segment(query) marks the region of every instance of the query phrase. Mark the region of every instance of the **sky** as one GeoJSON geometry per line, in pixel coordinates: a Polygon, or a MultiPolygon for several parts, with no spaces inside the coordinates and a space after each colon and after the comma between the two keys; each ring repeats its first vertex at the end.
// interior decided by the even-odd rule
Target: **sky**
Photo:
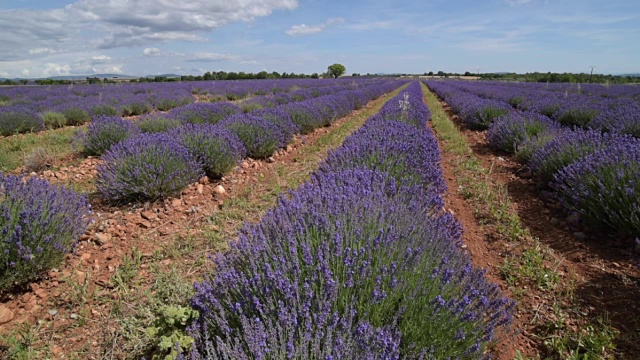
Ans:
{"type": "Polygon", "coordinates": [[[32,78],[67,75],[86,75],[110,73],[140,76],[168,73],[200,75],[207,71],[220,71],[322,73],[333,63],[342,63],[349,73],[419,73],[443,71],[450,72],[591,72],[605,74],[640,73],[640,0],[409,0],[405,1],[321,0],[0,0],[0,77],[19,77],[32,78]]]}

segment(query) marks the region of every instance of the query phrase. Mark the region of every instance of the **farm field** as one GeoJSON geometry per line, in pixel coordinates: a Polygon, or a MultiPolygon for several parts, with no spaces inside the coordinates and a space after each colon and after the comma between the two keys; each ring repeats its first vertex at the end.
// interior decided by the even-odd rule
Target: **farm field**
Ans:
{"type": "Polygon", "coordinates": [[[444,358],[551,359],[632,359],[640,350],[640,320],[636,315],[640,298],[640,181],[640,87],[629,86],[521,84],[386,77],[361,79],[265,80],[100,86],[0,88],[0,126],[8,135],[0,138],[0,205],[3,246],[0,286],[0,357],[30,359],[176,358],[180,352],[188,358],[342,358],[349,359],[444,358]]]}

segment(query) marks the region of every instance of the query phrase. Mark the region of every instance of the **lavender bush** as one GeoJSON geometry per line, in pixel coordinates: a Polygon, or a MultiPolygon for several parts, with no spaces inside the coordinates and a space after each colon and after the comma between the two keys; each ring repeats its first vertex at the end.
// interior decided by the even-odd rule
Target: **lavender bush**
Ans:
{"type": "Polygon", "coordinates": [[[215,257],[216,271],[204,282],[197,285],[193,305],[201,315],[190,330],[197,341],[191,358],[227,359],[282,358],[326,359],[330,358],[371,359],[426,358],[480,358],[497,327],[509,322],[513,304],[502,297],[496,286],[486,282],[481,271],[475,270],[459,248],[460,228],[450,214],[435,215],[434,211],[441,201],[436,193],[419,186],[401,186],[386,174],[373,171],[357,170],[317,174],[312,181],[280,200],[276,208],[264,216],[259,225],[246,225],[229,252],[215,257]]]}
{"type": "Polygon", "coordinates": [[[530,168],[539,176],[545,185],[551,181],[556,173],[566,166],[579,160],[584,157],[608,146],[621,138],[621,135],[600,132],[591,130],[587,131],[577,129],[573,131],[569,130],[562,133],[542,146],[534,152],[529,163],[530,168]]]}
{"type": "Polygon", "coordinates": [[[489,127],[486,136],[488,143],[492,148],[513,153],[525,142],[548,129],[559,129],[560,125],[547,117],[534,112],[510,112],[509,114],[495,119],[489,127]]]}
{"type": "Polygon", "coordinates": [[[574,106],[564,109],[560,110],[559,113],[556,117],[558,122],[566,126],[573,127],[586,128],[591,121],[598,116],[598,111],[594,109],[581,104],[583,106],[574,106]]]}
{"type": "Polygon", "coordinates": [[[593,129],[599,129],[605,131],[617,132],[631,135],[637,138],[640,138],[640,103],[625,103],[615,107],[605,109],[587,125],[593,129]]]}
{"type": "Polygon", "coordinates": [[[91,112],[93,116],[102,116],[100,115],[109,116],[117,116],[121,114],[122,112],[116,109],[116,107],[109,105],[103,104],[99,104],[97,105],[96,105],[91,108],[91,112]]]}
{"type": "Polygon", "coordinates": [[[0,112],[0,135],[7,136],[20,133],[40,131],[44,129],[44,124],[42,118],[32,111],[24,109],[16,109],[15,111],[7,112],[0,112]]]}
{"type": "Polygon", "coordinates": [[[292,142],[294,135],[300,132],[300,127],[293,122],[291,116],[286,112],[282,110],[277,108],[272,109],[263,109],[252,112],[251,115],[257,116],[265,119],[272,123],[280,129],[284,136],[286,143],[292,142]]]}
{"type": "Polygon", "coordinates": [[[51,185],[44,180],[35,178],[25,179],[17,176],[5,175],[0,172],[0,290],[6,290],[16,285],[34,280],[44,272],[59,265],[66,254],[72,251],[78,239],[86,230],[89,220],[90,206],[85,195],[81,195],[65,188],[51,185]]]}
{"type": "Polygon", "coordinates": [[[263,118],[250,115],[241,114],[232,116],[220,122],[219,125],[233,133],[242,141],[246,150],[247,156],[257,159],[267,158],[273,155],[276,150],[286,145],[287,140],[280,128],[271,122],[263,118]]]}
{"type": "Polygon", "coordinates": [[[151,112],[152,108],[151,104],[144,102],[134,102],[127,104],[123,105],[122,110],[122,116],[135,116],[145,114],[151,112]]]}
{"type": "Polygon", "coordinates": [[[167,116],[161,115],[150,115],[139,118],[134,124],[139,128],[141,132],[146,133],[168,132],[169,130],[174,129],[180,127],[183,123],[176,119],[171,118],[167,116]]]}
{"type": "Polygon", "coordinates": [[[222,126],[207,124],[187,124],[169,132],[169,136],[174,139],[183,146],[203,165],[203,169],[207,175],[212,178],[219,178],[227,173],[245,157],[246,151],[243,144],[237,136],[226,130],[222,126]]]}
{"type": "Polygon", "coordinates": [[[520,162],[525,164],[529,162],[537,151],[550,141],[554,139],[567,129],[563,128],[558,128],[560,129],[552,128],[553,129],[548,128],[529,138],[525,140],[514,149],[515,158],[520,162]]]}
{"type": "Polygon", "coordinates": [[[156,199],[176,194],[183,190],[186,186],[200,179],[204,174],[201,170],[203,166],[190,154],[186,148],[164,133],[156,133],[154,134],[142,134],[126,140],[115,145],[103,155],[103,164],[98,167],[98,174],[96,180],[96,187],[98,191],[105,199],[115,202],[143,199],[156,199]]]}
{"type": "Polygon", "coordinates": [[[585,220],[594,225],[605,225],[618,231],[634,236],[640,236],[640,140],[629,137],[620,139],[611,145],[569,165],[556,174],[551,185],[561,196],[568,208],[581,214],[585,220]]]}
{"type": "Polygon", "coordinates": [[[55,129],[63,127],[67,125],[67,120],[64,114],[58,112],[50,111],[46,111],[42,113],[41,112],[40,117],[42,118],[45,128],[50,129],[55,129]]]}
{"type": "Polygon", "coordinates": [[[308,134],[312,132],[317,128],[323,126],[323,121],[317,109],[309,104],[303,103],[293,103],[279,107],[284,111],[291,116],[293,123],[298,126],[302,134],[308,134]]]}
{"type": "Polygon", "coordinates": [[[134,136],[140,133],[140,131],[133,122],[125,120],[116,116],[100,116],[93,119],[85,131],[78,131],[76,140],[80,145],[83,152],[87,155],[101,155],[115,144],[134,136]]]}
{"type": "Polygon", "coordinates": [[[91,120],[91,116],[88,111],[78,107],[70,107],[63,110],[62,111],[66,119],[67,125],[74,126],[78,126],[86,123],[91,120]]]}
{"type": "Polygon", "coordinates": [[[219,102],[217,103],[195,103],[173,109],[169,114],[172,117],[179,120],[184,123],[189,123],[200,124],[204,123],[215,124],[224,119],[234,114],[238,114],[242,112],[240,108],[228,102],[219,102]]]}

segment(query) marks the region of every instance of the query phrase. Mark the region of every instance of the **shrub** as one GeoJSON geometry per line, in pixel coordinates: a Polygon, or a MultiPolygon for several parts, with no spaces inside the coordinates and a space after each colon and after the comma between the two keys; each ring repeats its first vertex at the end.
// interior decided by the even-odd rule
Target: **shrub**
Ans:
{"type": "Polygon", "coordinates": [[[633,104],[626,103],[621,105],[606,109],[600,112],[598,116],[591,121],[588,126],[593,129],[599,129],[605,131],[613,131],[631,135],[637,138],[640,138],[640,104],[637,103],[633,104]]]}
{"type": "Polygon", "coordinates": [[[172,129],[182,126],[182,123],[178,120],[164,116],[161,115],[157,116],[148,116],[142,117],[136,121],[135,120],[135,125],[139,128],[141,132],[145,133],[149,133],[166,132],[172,129]]]}
{"type": "Polygon", "coordinates": [[[256,159],[267,158],[273,155],[276,150],[286,145],[286,140],[282,131],[275,125],[269,121],[263,118],[255,116],[242,114],[230,117],[220,122],[221,126],[235,134],[243,143],[248,156],[256,159]]]}
{"type": "Polygon", "coordinates": [[[544,146],[545,144],[554,139],[562,133],[566,128],[560,128],[558,129],[548,129],[544,130],[536,135],[529,138],[525,140],[519,145],[517,145],[514,149],[515,156],[518,161],[522,163],[528,163],[532,158],[534,153],[544,146]]]}
{"type": "Polygon", "coordinates": [[[510,97],[507,101],[508,104],[517,109],[519,105],[523,103],[525,100],[526,99],[522,96],[512,96],[514,97],[510,97]]]}
{"type": "Polygon", "coordinates": [[[30,173],[43,171],[51,166],[53,162],[53,157],[50,151],[43,147],[37,147],[24,157],[24,172],[30,173]]]}
{"type": "Polygon", "coordinates": [[[168,133],[174,139],[183,146],[203,165],[203,169],[208,176],[214,178],[219,178],[227,173],[245,157],[246,151],[243,144],[238,137],[220,126],[208,124],[187,124],[168,133]]]}
{"type": "Polygon", "coordinates": [[[16,285],[34,280],[45,271],[60,265],[66,254],[73,250],[78,239],[86,230],[89,220],[90,206],[85,195],[81,195],[65,188],[51,185],[44,180],[35,178],[25,179],[21,177],[0,174],[0,290],[6,290],[16,285]]]}
{"type": "Polygon", "coordinates": [[[559,111],[560,114],[557,117],[557,121],[562,124],[568,126],[572,127],[574,126],[582,128],[586,128],[589,123],[597,116],[599,112],[597,110],[584,107],[571,107],[563,111],[559,111]]]}
{"type": "Polygon", "coordinates": [[[496,328],[510,321],[513,303],[501,296],[497,286],[487,283],[483,272],[473,268],[459,247],[461,230],[451,214],[435,214],[442,201],[433,191],[419,186],[403,186],[385,173],[358,169],[314,175],[312,181],[279,200],[278,205],[256,225],[246,225],[229,251],[214,258],[216,270],[202,283],[197,285],[193,305],[200,315],[189,331],[197,343],[191,355],[193,359],[212,358],[386,359],[411,358],[481,358],[496,328]]]}
{"type": "Polygon", "coordinates": [[[628,137],[621,138],[613,144],[567,166],[556,174],[551,185],[561,196],[568,208],[581,214],[586,221],[595,225],[604,225],[633,236],[640,236],[640,140],[628,137]]]}
{"type": "Polygon", "coordinates": [[[195,182],[203,176],[202,165],[189,153],[187,149],[163,132],[154,134],[141,134],[116,144],[102,156],[104,163],[98,167],[98,174],[96,180],[96,187],[98,191],[105,199],[115,202],[143,199],[153,200],[177,194],[191,183],[195,182]]]}
{"type": "Polygon", "coordinates": [[[478,109],[472,114],[464,118],[464,122],[471,129],[483,130],[488,128],[493,121],[495,119],[501,116],[507,115],[510,111],[502,106],[498,106],[493,104],[489,104],[478,109]]]}
{"type": "Polygon", "coordinates": [[[144,114],[149,113],[152,109],[151,105],[149,103],[143,102],[135,102],[133,103],[127,104],[123,106],[123,116],[135,116],[144,114]]]}
{"type": "Polygon", "coordinates": [[[248,113],[263,109],[264,106],[262,104],[255,102],[244,102],[240,104],[243,113],[248,113]]]}
{"type": "Polygon", "coordinates": [[[90,121],[91,117],[89,113],[84,109],[72,107],[73,108],[68,108],[61,111],[67,119],[67,124],[71,126],[78,126],[90,121]]]}
{"type": "Polygon", "coordinates": [[[173,109],[170,113],[170,116],[179,120],[184,123],[202,124],[204,123],[215,124],[222,120],[234,114],[238,114],[243,111],[235,105],[225,102],[220,102],[218,103],[195,103],[173,109]]]}
{"type": "Polygon", "coordinates": [[[507,115],[495,119],[489,127],[486,136],[488,143],[492,148],[512,153],[526,141],[548,129],[559,129],[560,125],[556,122],[540,114],[531,112],[512,112],[507,115]]]}
{"type": "Polygon", "coordinates": [[[82,147],[82,151],[88,155],[101,155],[115,144],[138,134],[140,131],[135,124],[130,121],[125,120],[119,117],[99,116],[94,119],[85,131],[79,132],[76,140],[82,147]]]}
{"type": "Polygon", "coordinates": [[[272,123],[276,126],[281,130],[283,134],[285,139],[285,143],[290,143],[293,139],[294,135],[300,132],[299,126],[295,124],[292,120],[291,116],[286,112],[280,109],[274,108],[276,109],[264,109],[252,112],[251,115],[257,116],[265,119],[272,123]]]}
{"type": "Polygon", "coordinates": [[[67,125],[67,119],[64,114],[57,112],[51,111],[47,111],[40,114],[40,115],[43,120],[44,124],[47,129],[54,129],[63,127],[67,125]]]}
{"type": "Polygon", "coordinates": [[[115,107],[108,105],[103,105],[105,104],[101,105],[97,105],[95,106],[91,109],[93,116],[102,116],[100,115],[109,116],[117,116],[121,114],[115,107]]]}
{"type": "Polygon", "coordinates": [[[531,168],[541,179],[546,186],[556,173],[566,166],[596,151],[604,148],[616,141],[621,136],[616,134],[601,133],[600,131],[592,131],[577,130],[573,131],[566,131],[548,142],[534,152],[529,163],[531,168]]]}
{"type": "Polygon", "coordinates": [[[4,112],[0,112],[0,135],[7,136],[20,133],[40,131],[44,129],[44,124],[42,118],[32,111],[26,110],[14,110],[16,111],[4,112]]]}
{"type": "Polygon", "coordinates": [[[298,126],[302,134],[308,134],[312,132],[323,125],[323,121],[318,110],[314,107],[303,103],[294,103],[281,107],[281,109],[290,115],[293,123],[298,126]]]}

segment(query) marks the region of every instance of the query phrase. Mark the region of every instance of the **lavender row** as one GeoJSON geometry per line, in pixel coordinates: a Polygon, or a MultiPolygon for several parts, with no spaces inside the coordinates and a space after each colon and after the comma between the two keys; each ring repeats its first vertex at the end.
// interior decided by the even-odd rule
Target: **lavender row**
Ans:
{"type": "MultiPolygon", "coordinates": [[[[638,87],[627,85],[619,85],[605,88],[601,85],[577,85],[575,92],[563,91],[551,91],[539,85],[532,85],[531,83],[505,84],[493,82],[448,82],[446,87],[481,97],[482,99],[506,102],[518,110],[536,112],[549,117],[568,127],[578,127],[603,131],[624,133],[640,138],[640,91],[638,87]],[[581,86],[587,89],[601,89],[596,92],[581,91],[581,86]]],[[[440,87],[434,82],[429,82],[429,86],[440,87]]]]}
{"type": "MultiPolygon", "coordinates": [[[[572,113],[574,121],[580,119],[579,112],[565,111],[563,116],[557,121],[535,111],[521,111],[513,109],[503,116],[495,118],[489,127],[486,135],[489,145],[496,149],[512,153],[530,169],[539,181],[541,185],[557,191],[556,194],[569,211],[581,214],[582,220],[588,225],[631,236],[640,236],[640,174],[637,170],[640,166],[637,153],[640,148],[640,139],[634,134],[629,135],[624,132],[583,129],[579,127],[571,128],[563,125],[572,113]]],[[[457,88],[475,89],[479,92],[483,85],[473,84],[455,85],[428,82],[431,87],[448,101],[459,102],[478,96],[457,88]]],[[[484,99],[482,101],[498,101],[484,99]]]]}
{"type": "Polygon", "coordinates": [[[335,81],[283,80],[267,80],[234,82],[172,83],[150,84],[92,85],[76,85],[65,87],[15,87],[0,89],[0,135],[10,135],[21,132],[38,131],[48,128],[55,128],[67,125],[80,125],[91,120],[92,115],[125,116],[146,114],[155,110],[166,111],[194,102],[194,92],[203,102],[214,101],[230,98],[236,99],[255,96],[242,107],[246,110],[263,108],[316,97],[381,81],[374,79],[347,82],[343,80],[335,81]],[[232,90],[226,97],[218,95],[232,90]]]}
{"type": "Polygon", "coordinates": [[[120,202],[161,198],[177,194],[188,185],[206,174],[213,178],[219,178],[228,172],[244,157],[267,158],[290,142],[295,134],[309,132],[316,128],[327,125],[348,114],[358,106],[398,87],[402,83],[397,81],[386,81],[350,91],[344,91],[336,95],[327,95],[274,109],[265,109],[245,114],[229,103],[195,104],[175,109],[166,121],[148,126],[154,131],[145,133],[132,123],[119,117],[100,117],[95,119],[86,132],[79,135],[78,140],[86,153],[101,154],[104,162],[98,169],[96,188],[107,201],[120,202]],[[300,109],[296,112],[286,112],[292,109],[300,109]]]}
{"type": "MultiPolygon", "coordinates": [[[[225,123],[229,126],[231,121],[243,119],[247,116],[264,118],[275,124],[285,134],[281,135],[288,141],[298,132],[305,134],[321,126],[326,125],[360,107],[383,93],[388,92],[401,85],[402,81],[377,81],[371,82],[352,90],[343,90],[333,94],[276,107],[256,110],[244,115],[240,107],[228,102],[208,103],[196,103],[176,108],[166,113],[156,113],[141,117],[137,120],[132,122],[116,116],[97,116],[87,129],[79,131],[76,136],[76,143],[88,155],[101,155],[114,144],[141,132],[146,133],[166,132],[180,127],[185,124],[218,124],[221,120],[229,118],[225,123]]],[[[254,157],[264,157],[250,155],[254,157]]]]}
{"type": "Polygon", "coordinates": [[[227,252],[214,257],[216,271],[196,286],[192,304],[200,315],[188,330],[195,342],[187,359],[242,359],[297,358],[312,359],[487,358],[487,346],[498,328],[510,322],[514,303],[502,296],[496,286],[486,282],[483,271],[476,270],[461,250],[460,227],[451,214],[442,211],[444,185],[436,139],[420,119],[411,119],[407,114],[424,108],[418,83],[413,83],[403,93],[386,103],[384,112],[371,118],[328,157],[308,183],[280,198],[276,207],[267,213],[258,224],[246,224],[227,252]]]}
{"type": "Polygon", "coordinates": [[[505,102],[491,99],[486,99],[476,95],[459,89],[450,82],[434,81],[426,81],[426,85],[440,97],[449,104],[454,112],[458,114],[465,125],[472,129],[482,130],[487,129],[494,119],[509,113],[513,110],[511,106],[505,102]]]}

